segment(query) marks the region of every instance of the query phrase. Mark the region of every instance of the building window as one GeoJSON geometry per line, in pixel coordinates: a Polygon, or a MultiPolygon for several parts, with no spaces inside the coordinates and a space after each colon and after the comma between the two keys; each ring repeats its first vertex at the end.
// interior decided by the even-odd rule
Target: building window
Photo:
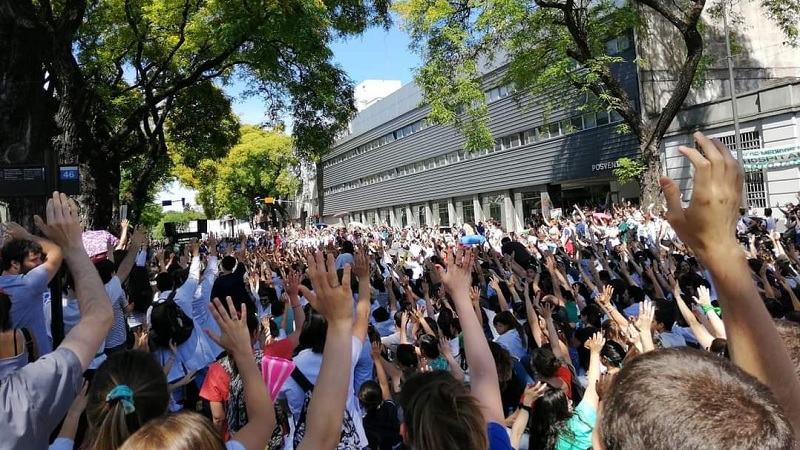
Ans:
{"type": "Polygon", "coordinates": [[[463,222],[465,223],[476,220],[474,206],[472,200],[466,200],[461,202],[462,204],[462,212],[463,222]]]}
{"type": "Polygon", "coordinates": [[[610,123],[610,119],[609,115],[607,111],[598,111],[596,114],[596,122],[598,126],[603,125],[609,124],[610,123]]]}
{"type": "Polygon", "coordinates": [[[488,196],[487,200],[489,212],[489,218],[498,221],[502,221],[503,217],[502,216],[504,197],[503,195],[497,195],[495,196],[488,196]]]}
{"type": "Polygon", "coordinates": [[[438,210],[439,226],[449,226],[450,222],[448,206],[448,202],[439,202],[438,205],[438,210]]]}
{"type": "Polygon", "coordinates": [[[745,173],[745,180],[747,200],[748,206],[752,208],[763,208],[767,207],[767,201],[765,181],[765,171],[761,170],[757,170],[755,171],[749,171],[745,173]]]}
{"type": "Polygon", "coordinates": [[[421,227],[427,226],[427,219],[426,215],[425,206],[424,205],[420,205],[416,207],[418,220],[417,224],[420,228],[421,227]]]}
{"type": "Polygon", "coordinates": [[[541,194],[537,192],[522,193],[522,203],[523,217],[526,222],[531,221],[533,217],[541,212],[541,194]]]}
{"type": "Polygon", "coordinates": [[[524,145],[527,145],[535,142],[536,140],[536,134],[535,130],[529,130],[524,132],[524,145]]]}

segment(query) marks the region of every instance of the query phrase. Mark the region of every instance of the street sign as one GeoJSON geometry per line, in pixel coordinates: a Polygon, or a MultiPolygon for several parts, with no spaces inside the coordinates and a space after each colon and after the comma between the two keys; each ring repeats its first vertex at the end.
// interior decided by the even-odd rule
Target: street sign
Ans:
{"type": "Polygon", "coordinates": [[[78,166],[72,165],[68,166],[59,166],[59,178],[58,182],[59,186],[59,191],[69,195],[80,195],[80,174],[78,166]]]}
{"type": "Polygon", "coordinates": [[[8,167],[0,168],[0,191],[3,197],[17,197],[40,196],[47,196],[48,189],[44,166],[22,166],[8,167]]]}

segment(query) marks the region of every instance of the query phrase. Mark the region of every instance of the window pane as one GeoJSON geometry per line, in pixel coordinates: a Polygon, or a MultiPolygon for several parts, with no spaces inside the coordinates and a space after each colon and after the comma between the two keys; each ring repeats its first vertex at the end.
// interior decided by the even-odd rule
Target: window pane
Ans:
{"type": "Polygon", "coordinates": [[[538,129],[538,134],[540,139],[547,139],[551,137],[550,134],[549,129],[547,126],[543,126],[538,129]]]}
{"type": "Polygon", "coordinates": [[[594,113],[588,113],[583,116],[584,122],[584,128],[586,129],[593,128],[597,126],[596,118],[596,114],[594,113]]]}
{"type": "Polygon", "coordinates": [[[630,49],[631,47],[630,37],[627,35],[623,35],[617,38],[618,45],[619,52],[624,51],[630,49]]]}
{"type": "Polygon", "coordinates": [[[571,124],[575,131],[583,130],[584,129],[583,118],[582,116],[579,116],[572,119],[571,120],[571,124]]]}
{"type": "Polygon", "coordinates": [[[597,124],[600,125],[604,125],[609,123],[609,116],[607,111],[599,111],[596,116],[597,118],[597,124]]]}
{"type": "Polygon", "coordinates": [[[521,145],[521,134],[518,133],[513,135],[510,138],[510,147],[517,147],[521,145]]]}
{"type": "Polygon", "coordinates": [[[555,137],[560,136],[560,128],[558,123],[553,123],[549,125],[549,132],[551,137],[555,137]]]}

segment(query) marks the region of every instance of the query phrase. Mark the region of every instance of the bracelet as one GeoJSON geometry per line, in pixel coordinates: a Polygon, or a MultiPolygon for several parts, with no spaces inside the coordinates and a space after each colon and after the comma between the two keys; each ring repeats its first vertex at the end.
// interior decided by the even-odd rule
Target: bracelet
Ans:
{"type": "Polygon", "coordinates": [[[706,314],[711,311],[715,309],[714,308],[712,305],[708,304],[706,305],[702,305],[702,310],[704,314],[706,314]]]}
{"type": "Polygon", "coordinates": [[[518,407],[519,409],[524,410],[530,413],[531,412],[531,408],[530,406],[526,406],[522,403],[519,403],[518,407]]]}

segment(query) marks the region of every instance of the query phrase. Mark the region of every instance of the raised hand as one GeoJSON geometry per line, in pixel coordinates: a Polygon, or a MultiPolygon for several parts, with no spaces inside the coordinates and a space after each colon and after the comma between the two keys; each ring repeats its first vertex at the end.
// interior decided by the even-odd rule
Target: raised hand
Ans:
{"type": "Polygon", "coordinates": [[[675,181],[667,177],[661,178],[661,186],[667,201],[667,219],[681,240],[691,247],[703,262],[711,253],[713,248],[737,245],[734,231],[739,218],[739,209],[742,203],[742,192],[744,173],[739,163],[732,155],[726,146],[716,139],[710,140],[700,132],[693,134],[703,153],[688,147],[680,147],[679,151],[690,160],[694,170],[692,199],[687,209],[682,207],[680,189],[675,181]]]}
{"type": "Polygon", "coordinates": [[[25,228],[18,224],[14,222],[7,222],[3,224],[3,228],[6,235],[7,235],[13,239],[29,239],[31,235],[25,228]]]}
{"type": "Polygon", "coordinates": [[[297,298],[299,293],[300,283],[300,275],[297,271],[291,270],[284,279],[284,283],[285,289],[291,298],[297,298]]]}
{"type": "Polygon", "coordinates": [[[527,386],[524,392],[522,404],[525,406],[530,408],[537,399],[542,397],[550,388],[548,384],[541,382],[537,382],[536,384],[527,386]]]}
{"type": "Polygon", "coordinates": [[[46,222],[38,215],[34,216],[34,220],[37,226],[45,236],[60,246],[65,249],[78,250],[85,250],[82,240],[82,230],[79,215],[79,211],[75,201],[63,194],[54,191],[52,198],[48,202],[46,212],[46,222]]]}
{"type": "Polygon", "coordinates": [[[353,312],[353,294],[351,288],[351,273],[352,269],[349,264],[344,267],[341,284],[339,281],[332,254],[328,254],[327,261],[322,252],[308,253],[306,257],[309,263],[308,271],[316,296],[313,307],[327,319],[329,326],[344,326],[351,327],[354,319],[353,312]]]}
{"type": "Polygon", "coordinates": [[[367,282],[369,277],[370,271],[370,263],[369,258],[367,254],[366,247],[361,246],[355,253],[355,267],[353,268],[353,272],[356,276],[359,282],[367,282]]]}
{"type": "Polygon", "coordinates": [[[210,339],[227,351],[235,358],[251,354],[252,350],[250,334],[246,323],[247,307],[244,302],[241,306],[241,319],[237,313],[233,301],[231,297],[226,297],[227,308],[223,306],[219,299],[215,298],[211,304],[210,308],[212,316],[219,326],[221,334],[217,335],[209,329],[205,330],[210,339]]]}
{"type": "Polygon", "coordinates": [[[693,298],[695,302],[701,306],[711,306],[710,290],[706,287],[701,285],[697,289],[697,296],[693,298]]]}
{"type": "Polygon", "coordinates": [[[439,265],[436,268],[444,286],[454,299],[469,299],[469,291],[472,281],[472,268],[475,258],[472,252],[464,247],[460,247],[452,251],[445,251],[445,262],[446,268],[439,265]],[[454,295],[456,292],[463,295],[454,295]]]}
{"type": "MultiPolygon", "coordinates": [[[[645,300],[639,304],[639,315],[636,322],[636,327],[640,330],[644,331],[651,330],[651,325],[653,321],[655,312],[655,307],[652,301],[648,300],[645,300]]],[[[683,301],[681,300],[675,300],[678,301],[683,301]]]]}
{"type": "Polygon", "coordinates": [[[586,342],[583,346],[587,349],[592,353],[599,354],[604,346],[606,341],[601,332],[597,332],[588,340],[586,342]]]}
{"type": "Polygon", "coordinates": [[[543,316],[545,320],[551,320],[555,308],[553,304],[549,302],[546,302],[541,304],[541,308],[542,316],[543,316]]]}
{"type": "Polygon", "coordinates": [[[611,300],[613,296],[614,290],[611,285],[606,285],[596,298],[596,302],[604,308],[608,308],[610,306],[611,300]]]}

